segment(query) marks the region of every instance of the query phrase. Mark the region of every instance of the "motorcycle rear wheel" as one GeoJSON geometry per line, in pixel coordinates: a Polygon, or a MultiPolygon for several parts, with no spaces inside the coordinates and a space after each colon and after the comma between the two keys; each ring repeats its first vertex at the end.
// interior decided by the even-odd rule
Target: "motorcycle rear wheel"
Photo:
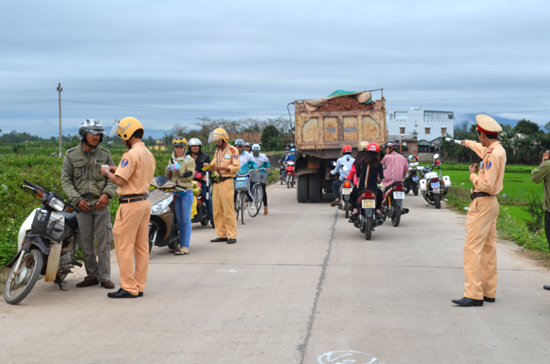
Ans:
{"type": "Polygon", "coordinates": [[[8,276],[4,289],[4,298],[7,304],[16,304],[22,301],[31,291],[35,285],[40,275],[44,260],[41,252],[36,249],[32,249],[28,252],[26,252],[22,259],[18,272],[14,272],[15,264],[8,276]],[[19,277],[20,274],[24,274],[19,284],[16,284],[15,280],[19,277]],[[15,292],[20,289],[22,291],[15,292]]]}
{"type": "Polygon", "coordinates": [[[371,240],[372,233],[373,219],[374,218],[365,216],[365,239],[367,240],[371,240]]]}
{"type": "Polygon", "coordinates": [[[344,204],[345,218],[349,218],[349,202],[347,201],[346,200],[344,204]]]}
{"type": "Polygon", "coordinates": [[[396,206],[393,210],[393,214],[391,218],[392,224],[394,227],[398,227],[398,226],[400,222],[401,212],[401,208],[400,206],[396,206]]]}
{"type": "Polygon", "coordinates": [[[419,190],[418,186],[415,182],[412,187],[413,193],[416,196],[418,196],[419,190]]]}
{"type": "Polygon", "coordinates": [[[433,199],[434,197],[434,204],[436,209],[440,209],[441,207],[441,198],[440,194],[434,194],[433,199]]]}

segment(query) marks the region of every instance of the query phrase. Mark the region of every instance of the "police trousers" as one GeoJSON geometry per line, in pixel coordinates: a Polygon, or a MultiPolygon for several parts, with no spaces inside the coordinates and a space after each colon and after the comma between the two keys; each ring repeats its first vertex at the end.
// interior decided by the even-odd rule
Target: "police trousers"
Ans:
{"type": "Polygon", "coordinates": [[[148,200],[143,200],[138,202],[126,203],[121,203],[117,211],[115,223],[113,230],[114,239],[117,258],[120,271],[120,282],[123,289],[134,295],[144,291],[146,283],[149,259],[148,225],[150,218],[151,205],[148,200]]]}
{"type": "Polygon", "coordinates": [[[484,297],[495,298],[497,282],[497,268],[496,245],[497,241],[496,224],[499,213],[499,205],[495,196],[488,196],[475,198],[470,204],[466,220],[467,235],[463,251],[463,259],[465,282],[464,297],[480,300],[484,297]]]}
{"type": "Polygon", "coordinates": [[[226,179],[228,180],[214,184],[212,193],[213,213],[215,228],[218,238],[223,238],[236,239],[237,235],[237,226],[235,210],[234,195],[234,184],[233,179],[226,179]]]}

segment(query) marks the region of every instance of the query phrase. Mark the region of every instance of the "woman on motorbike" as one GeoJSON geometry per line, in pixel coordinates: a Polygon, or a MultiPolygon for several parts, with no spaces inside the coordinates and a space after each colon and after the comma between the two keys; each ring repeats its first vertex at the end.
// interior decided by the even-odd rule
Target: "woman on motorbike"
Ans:
{"type": "Polygon", "coordinates": [[[182,255],[189,254],[189,246],[191,234],[191,210],[194,198],[193,191],[193,176],[185,178],[181,178],[185,171],[195,171],[195,159],[186,154],[187,144],[187,140],[182,137],[175,138],[172,144],[173,148],[172,155],[168,165],[165,170],[166,177],[175,182],[181,189],[175,188],[173,189],[176,217],[180,234],[180,242],[179,246],[174,252],[175,255],[182,255]]]}
{"type": "Polygon", "coordinates": [[[357,220],[358,216],[357,201],[359,192],[367,188],[376,191],[376,216],[378,221],[384,218],[381,214],[382,192],[378,187],[378,181],[383,179],[384,177],[382,164],[380,162],[380,149],[378,143],[370,143],[365,147],[362,141],[358,148],[359,152],[350,172],[346,178],[351,181],[356,177],[358,182],[354,187],[350,195],[350,203],[353,209],[352,213],[350,217],[350,221],[357,220]]]}
{"type": "Polygon", "coordinates": [[[210,164],[211,160],[209,155],[201,151],[202,146],[202,142],[197,138],[191,138],[188,143],[189,149],[187,155],[191,156],[195,161],[196,169],[195,177],[201,181],[201,195],[204,202],[205,200],[209,220],[210,220],[213,229],[214,228],[213,213],[212,206],[212,202],[211,198],[206,200],[207,187],[206,183],[202,177],[208,172],[203,171],[202,168],[205,164],[210,164]]]}

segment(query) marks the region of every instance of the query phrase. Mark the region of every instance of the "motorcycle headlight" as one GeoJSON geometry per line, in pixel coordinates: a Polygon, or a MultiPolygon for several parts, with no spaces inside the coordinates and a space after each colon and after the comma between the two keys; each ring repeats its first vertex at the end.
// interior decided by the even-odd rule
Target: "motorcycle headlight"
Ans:
{"type": "Polygon", "coordinates": [[[48,205],[55,210],[59,212],[61,212],[64,210],[65,206],[64,202],[56,198],[52,198],[49,202],[48,205]]]}
{"type": "Polygon", "coordinates": [[[170,195],[170,197],[163,200],[157,203],[151,207],[151,214],[154,215],[159,215],[165,212],[169,207],[169,206],[173,199],[173,195],[170,195]]]}

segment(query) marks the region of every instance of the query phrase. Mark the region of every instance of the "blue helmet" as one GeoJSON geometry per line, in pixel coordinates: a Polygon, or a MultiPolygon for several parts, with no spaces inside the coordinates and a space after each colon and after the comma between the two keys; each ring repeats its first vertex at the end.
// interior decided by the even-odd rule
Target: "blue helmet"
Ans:
{"type": "Polygon", "coordinates": [[[290,151],[291,153],[295,153],[296,151],[296,149],[295,148],[291,148],[290,151]]]}

